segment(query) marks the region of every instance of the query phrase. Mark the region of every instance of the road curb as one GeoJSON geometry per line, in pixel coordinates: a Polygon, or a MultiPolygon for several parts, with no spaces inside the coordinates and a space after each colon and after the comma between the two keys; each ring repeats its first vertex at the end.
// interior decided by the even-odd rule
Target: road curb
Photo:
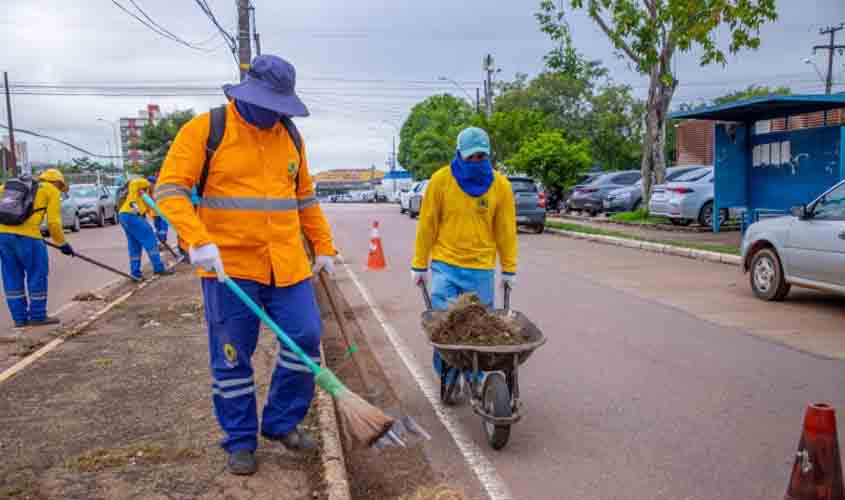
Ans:
{"type": "MultiPolygon", "coordinates": [[[[328,500],[351,500],[351,491],[348,478],[345,456],[340,439],[340,434],[334,400],[324,389],[317,387],[317,402],[318,416],[322,446],[321,458],[326,486],[326,492],[328,500]]],[[[325,356],[321,345],[321,357],[323,366],[327,366],[325,356]]]]}
{"type": "Polygon", "coordinates": [[[547,227],[546,231],[555,235],[623,247],[637,249],[652,253],[658,253],[723,264],[739,267],[742,263],[741,256],[726,254],[664,244],[630,239],[591,234],[580,233],[547,227]]]}

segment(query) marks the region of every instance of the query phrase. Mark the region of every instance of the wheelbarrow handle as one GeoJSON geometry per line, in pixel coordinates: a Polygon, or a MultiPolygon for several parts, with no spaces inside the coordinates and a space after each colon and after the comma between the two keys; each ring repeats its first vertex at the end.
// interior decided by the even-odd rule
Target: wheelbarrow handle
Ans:
{"type": "Polygon", "coordinates": [[[433,306],[426,282],[423,280],[418,285],[420,289],[426,306],[428,311],[433,310],[433,306]]]}
{"type": "Polygon", "coordinates": [[[511,297],[512,285],[509,283],[505,282],[503,286],[504,290],[504,309],[509,312],[511,309],[510,305],[511,301],[511,297]]]}

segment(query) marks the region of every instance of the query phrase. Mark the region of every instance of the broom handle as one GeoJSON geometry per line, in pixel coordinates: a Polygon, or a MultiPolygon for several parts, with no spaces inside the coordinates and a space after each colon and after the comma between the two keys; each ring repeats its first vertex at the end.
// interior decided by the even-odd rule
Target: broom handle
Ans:
{"type": "MultiPolygon", "coordinates": [[[[140,279],[118,270],[101,262],[95,260],[85,256],[78,253],[74,253],[73,257],[79,258],[79,259],[101,268],[109,271],[116,274],[129,279],[135,282],[141,281],[140,279]]],[[[60,247],[49,242],[45,241],[46,245],[52,248],[60,250],[60,247]]]]}
{"type": "MultiPolygon", "coordinates": [[[[266,313],[263,309],[256,304],[230,277],[226,276],[224,283],[267,327],[271,329],[281,342],[297,355],[308,368],[317,376],[323,369],[309,357],[266,313]]],[[[145,193],[142,193],[142,198],[146,204],[152,208],[163,220],[169,224],[169,221],[152,198],[145,193]]]]}
{"type": "Polygon", "coordinates": [[[424,279],[419,285],[420,289],[428,311],[433,310],[433,306],[431,298],[429,294],[427,285],[424,279]]]}
{"type": "Polygon", "coordinates": [[[273,331],[280,341],[292,351],[297,354],[304,364],[316,375],[322,370],[320,366],[313,361],[269,316],[266,312],[255,303],[231,278],[227,276],[224,282],[227,286],[253,313],[257,315],[262,322],[273,331]]]}

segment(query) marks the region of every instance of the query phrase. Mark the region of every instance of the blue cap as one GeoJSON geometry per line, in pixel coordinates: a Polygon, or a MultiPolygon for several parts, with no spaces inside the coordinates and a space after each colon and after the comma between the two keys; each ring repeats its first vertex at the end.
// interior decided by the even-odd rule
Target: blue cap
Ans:
{"type": "Polygon", "coordinates": [[[470,127],[463,130],[459,135],[457,141],[457,148],[462,158],[465,159],[477,153],[482,153],[490,155],[491,148],[488,134],[483,129],[476,127],[470,127]]]}
{"type": "Polygon", "coordinates": [[[262,55],[254,58],[244,81],[237,84],[223,86],[224,93],[228,98],[238,100],[288,116],[299,117],[307,117],[309,113],[305,105],[295,93],[296,77],[296,71],[293,65],[278,56],[268,55],[262,55]]]}

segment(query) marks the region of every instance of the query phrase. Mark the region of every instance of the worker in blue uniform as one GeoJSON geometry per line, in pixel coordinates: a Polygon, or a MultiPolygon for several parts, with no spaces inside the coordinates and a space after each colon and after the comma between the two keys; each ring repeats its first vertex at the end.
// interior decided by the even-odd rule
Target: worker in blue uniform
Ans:
{"type": "MultiPolygon", "coordinates": [[[[167,243],[168,231],[169,228],[167,222],[154,211],[150,207],[149,214],[152,218],[156,236],[159,242],[163,243],[167,243]]],[[[154,187],[157,181],[156,176],[150,176],[146,178],[151,184],[150,192],[154,192],[154,187]]]]}
{"type": "Polygon", "coordinates": [[[130,262],[130,274],[137,279],[143,278],[142,269],[142,250],[146,250],[153,267],[154,272],[159,275],[167,275],[173,272],[166,269],[161,259],[155,235],[143,215],[148,210],[140,193],[150,190],[150,182],[143,178],[137,178],[130,181],[126,199],[119,209],[119,221],[127,237],[130,262]]]}
{"type": "Polygon", "coordinates": [[[46,219],[48,230],[52,239],[65,255],[74,256],[74,251],[64,238],[61,216],[61,192],[66,192],[68,188],[62,173],[55,169],[48,169],[40,175],[32,207],[32,213],[21,225],[8,225],[0,224],[0,258],[5,296],[15,328],[56,324],[60,323],[58,319],[47,315],[47,305],[49,265],[47,251],[41,232],[42,221],[46,219]]]}

